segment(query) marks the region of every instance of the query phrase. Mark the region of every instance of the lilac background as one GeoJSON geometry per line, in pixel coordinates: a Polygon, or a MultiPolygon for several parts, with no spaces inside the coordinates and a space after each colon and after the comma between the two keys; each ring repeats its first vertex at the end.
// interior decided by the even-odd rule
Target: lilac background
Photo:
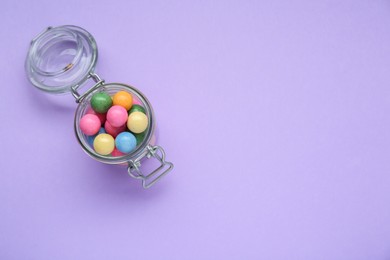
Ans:
{"type": "Polygon", "coordinates": [[[2,95],[0,105],[1,126],[0,189],[0,259],[371,259],[390,259],[390,120],[390,2],[382,0],[266,1],[62,1],[25,1],[3,0],[0,7],[1,20],[0,33],[2,95]],[[159,142],[166,150],[168,159],[175,163],[175,170],[150,190],[143,190],[138,182],[128,177],[123,168],[101,164],[89,158],[78,145],[72,130],[75,104],[71,96],[49,96],[32,87],[25,78],[24,61],[30,40],[47,25],[75,24],[85,28],[95,36],[99,47],[98,73],[109,82],[124,82],[138,87],[148,96],[156,112],[160,136],[159,142]]]}

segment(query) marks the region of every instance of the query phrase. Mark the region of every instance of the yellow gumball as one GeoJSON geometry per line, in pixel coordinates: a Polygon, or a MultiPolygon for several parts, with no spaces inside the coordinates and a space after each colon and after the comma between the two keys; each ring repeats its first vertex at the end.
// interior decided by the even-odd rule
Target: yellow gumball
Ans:
{"type": "Polygon", "coordinates": [[[134,112],[129,115],[127,123],[127,126],[130,131],[137,134],[140,133],[144,132],[148,126],[148,119],[146,115],[144,113],[140,112],[134,112]]]}
{"type": "Polygon", "coordinates": [[[114,139],[111,135],[103,133],[98,135],[97,135],[95,139],[94,138],[93,146],[95,150],[98,154],[104,155],[108,155],[111,154],[115,147],[115,143],[114,139]]]}

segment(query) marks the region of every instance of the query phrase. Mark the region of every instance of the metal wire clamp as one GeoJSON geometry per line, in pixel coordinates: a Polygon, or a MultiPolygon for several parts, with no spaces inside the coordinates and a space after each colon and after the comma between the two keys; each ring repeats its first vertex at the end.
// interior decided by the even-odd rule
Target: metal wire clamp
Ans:
{"type": "Polygon", "coordinates": [[[135,160],[129,161],[128,174],[132,177],[136,179],[142,179],[142,184],[145,189],[149,188],[153,185],[173,169],[173,163],[165,161],[165,153],[163,149],[159,146],[152,146],[148,145],[145,150],[145,153],[140,157],[135,160]],[[150,173],[146,174],[142,173],[141,168],[140,170],[141,164],[140,160],[146,157],[147,159],[154,158],[160,162],[160,166],[150,173]]]}

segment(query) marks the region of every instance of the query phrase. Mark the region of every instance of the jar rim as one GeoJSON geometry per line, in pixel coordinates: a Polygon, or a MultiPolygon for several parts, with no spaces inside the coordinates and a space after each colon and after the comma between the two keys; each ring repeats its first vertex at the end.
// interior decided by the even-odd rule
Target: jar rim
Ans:
{"type": "Polygon", "coordinates": [[[32,61],[31,64],[35,72],[45,76],[55,76],[60,74],[70,69],[72,65],[77,64],[80,59],[82,52],[82,48],[83,48],[81,40],[78,35],[68,28],[64,27],[58,27],[50,29],[52,34],[46,33],[37,38],[33,43],[30,49],[32,61]],[[68,65],[56,71],[47,71],[38,66],[39,62],[38,61],[40,57],[39,52],[41,52],[44,47],[54,39],[52,35],[55,32],[69,37],[76,42],[77,47],[76,48],[76,54],[68,65]]]}

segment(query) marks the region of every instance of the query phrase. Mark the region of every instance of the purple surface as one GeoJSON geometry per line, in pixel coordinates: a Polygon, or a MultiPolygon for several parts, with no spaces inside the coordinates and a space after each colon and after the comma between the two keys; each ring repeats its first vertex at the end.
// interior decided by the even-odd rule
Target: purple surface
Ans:
{"type": "Polygon", "coordinates": [[[1,128],[0,187],[0,259],[344,259],[390,259],[390,87],[390,5],[388,1],[361,0],[333,1],[121,1],[20,1],[6,0],[1,2],[1,62],[2,96],[0,104],[1,128]],[[123,168],[101,164],[89,158],[80,148],[73,134],[74,101],[71,96],[50,96],[32,87],[25,78],[24,61],[30,40],[47,25],[74,24],[85,28],[95,36],[99,49],[98,73],[109,82],[123,82],[139,87],[148,97],[155,108],[159,130],[159,144],[165,148],[168,159],[175,163],[175,170],[150,190],[143,190],[140,183],[128,177],[123,168]]]}

